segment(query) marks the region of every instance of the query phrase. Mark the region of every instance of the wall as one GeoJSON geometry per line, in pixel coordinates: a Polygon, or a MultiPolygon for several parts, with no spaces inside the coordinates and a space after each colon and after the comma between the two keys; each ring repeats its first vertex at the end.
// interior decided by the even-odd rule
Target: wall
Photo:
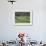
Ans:
{"type": "Polygon", "coordinates": [[[41,41],[39,40],[44,40],[42,41],[46,40],[46,36],[45,38],[46,32],[46,20],[45,22],[46,18],[46,0],[17,0],[13,5],[9,2],[6,1],[8,0],[0,0],[0,40],[9,40],[13,39],[13,40],[18,36],[16,35],[20,32],[25,32],[31,34],[31,38],[34,40],[41,41]],[[33,10],[33,25],[31,26],[15,26],[14,23],[14,17],[16,9],[17,10],[31,10],[29,11],[33,10]]]}

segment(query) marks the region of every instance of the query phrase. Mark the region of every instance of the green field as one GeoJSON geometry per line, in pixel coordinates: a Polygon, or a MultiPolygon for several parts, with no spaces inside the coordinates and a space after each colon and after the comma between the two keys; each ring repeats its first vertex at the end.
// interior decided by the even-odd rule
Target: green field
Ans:
{"type": "Polygon", "coordinates": [[[16,12],[15,15],[15,23],[30,23],[30,12],[16,12]]]}
{"type": "Polygon", "coordinates": [[[30,16],[26,16],[25,14],[25,16],[21,15],[20,16],[16,16],[15,18],[15,22],[18,23],[30,23],[30,16]]]}

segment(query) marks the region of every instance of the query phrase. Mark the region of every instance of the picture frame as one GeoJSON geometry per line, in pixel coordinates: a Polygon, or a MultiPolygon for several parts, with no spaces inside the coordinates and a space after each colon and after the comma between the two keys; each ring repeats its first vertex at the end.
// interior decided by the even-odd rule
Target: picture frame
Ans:
{"type": "Polygon", "coordinates": [[[33,21],[33,16],[32,11],[26,10],[25,11],[23,10],[19,11],[21,10],[17,11],[15,11],[14,22],[14,24],[19,26],[20,25],[32,25],[33,21]]]}

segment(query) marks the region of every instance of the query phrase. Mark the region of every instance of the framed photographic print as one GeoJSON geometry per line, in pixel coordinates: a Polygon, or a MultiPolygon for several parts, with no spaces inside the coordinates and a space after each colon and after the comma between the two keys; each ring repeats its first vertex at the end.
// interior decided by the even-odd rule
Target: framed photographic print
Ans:
{"type": "Polygon", "coordinates": [[[15,25],[32,25],[32,11],[16,11],[15,14],[15,25]]]}

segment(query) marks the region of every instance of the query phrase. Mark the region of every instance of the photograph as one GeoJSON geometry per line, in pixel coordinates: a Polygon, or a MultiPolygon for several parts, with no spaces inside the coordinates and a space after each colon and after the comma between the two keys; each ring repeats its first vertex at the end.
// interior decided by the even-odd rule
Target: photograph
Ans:
{"type": "Polygon", "coordinates": [[[15,15],[15,22],[18,23],[30,23],[30,12],[16,12],[15,15]]]}
{"type": "Polygon", "coordinates": [[[26,12],[15,12],[15,24],[18,25],[29,25],[30,24],[31,26],[32,22],[32,13],[28,11],[26,12]]]}

